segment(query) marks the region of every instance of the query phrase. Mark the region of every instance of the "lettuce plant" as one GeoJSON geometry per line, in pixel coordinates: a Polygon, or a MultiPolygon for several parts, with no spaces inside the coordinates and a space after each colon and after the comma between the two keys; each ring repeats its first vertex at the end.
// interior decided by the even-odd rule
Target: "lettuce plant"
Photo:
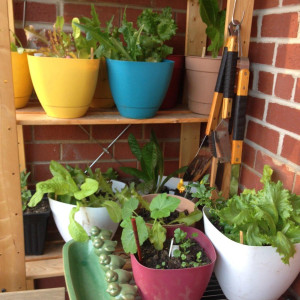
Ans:
{"type": "MultiPolygon", "coordinates": [[[[95,52],[98,57],[102,56],[113,59],[131,61],[142,61],[159,62],[169,55],[173,53],[173,48],[165,45],[165,42],[169,40],[175,35],[177,27],[172,16],[171,8],[164,8],[161,13],[154,12],[152,9],[145,9],[137,19],[137,28],[135,28],[132,22],[127,21],[126,10],[124,12],[120,27],[113,27],[112,23],[113,17],[107,24],[105,30],[100,29],[100,22],[97,24],[91,22],[85,18],[80,18],[80,23],[75,22],[73,24],[85,32],[87,40],[94,40],[98,42],[99,46],[95,52]]],[[[94,6],[92,4],[92,14],[96,19],[96,14],[94,6]]]]}
{"type": "Polygon", "coordinates": [[[239,195],[236,195],[227,201],[223,202],[224,207],[220,208],[215,207],[211,207],[212,214],[218,218],[220,223],[224,229],[224,234],[229,238],[239,243],[239,236],[241,230],[244,234],[244,241],[245,245],[258,246],[270,245],[275,248],[284,263],[288,264],[290,258],[295,254],[295,248],[293,244],[300,242],[300,196],[292,193],[283,187],[283,183],[279,181],[275,183],[271,179],[273,171],[268,165],[264,165],[263,174],[261,181],[264,185],[262,189],[258,191],[246,189],[239,195]]]}
{"type": "MultiPolygon", "coordinates": [[[[76,205],[72,210],[70,216],[69,215],[70,221],[69,232],[73,239],[77,241],[84,241],[88,239],[88,236],[80,224],[75,221],[75,213],[82,207],[105,207],[107,210],[112,220],[116,223],[121,222],[121,209],[119,201],[123,201],[126,196],[123,191],[119,192],[114,192],[112,189],[111,184],[107,179],[105,174],[101,173],[100,169],[96,169],[94,174],[89,168],[87,174],[82,170],[78,168],[73,168],[67,165],[67,169],[57,162],[52,160],[50,163],[50,171],[53,176],[51,179],[37,183],[35,193],[30,200],[28,204],[29,207],[34,207],[41,201],[44,194],[47,193],[53,199],[65,203],[76,205]]],[[[107,175],[112,176],[116,176],[110,169],[107,175]]]]}

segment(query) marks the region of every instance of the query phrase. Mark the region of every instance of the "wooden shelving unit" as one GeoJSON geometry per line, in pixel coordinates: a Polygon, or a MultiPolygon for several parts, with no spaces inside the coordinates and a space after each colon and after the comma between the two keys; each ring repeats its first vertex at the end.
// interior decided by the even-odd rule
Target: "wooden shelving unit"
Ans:
{"type": "MultiPolygon", "coordinates": [[[[13,95],[12,74],[10,58],[9,39],[10,35],[9,30],[14,28],[13,7],[12,0],[0,0],[0,91],[0,133],[1,137],[0,158],[0,267],[0,287],[10,291],[19,291],[33,288],[33,279],[63,275],[63,270],[61,252],[61,244],[53,245],[47,249],[45,255],[37,257],[24,257],[24,244],[20,190],[19,168],[25,166],[24,143],[22,126],[29,125],[72,125],[76,124],[89,125],[122,124],[180,124],[181,128],[180,141],[180,155],[179,162],[180,166],[188,164],[195,154],[199,146],[201,123],[208,121],[206,116],[194,114],[184,108],[178,108],[171,111],[161,111],[154,118],[143,120],[136,120],[123,118],[115,111],[91,111],[83,118],[68,120],[48,118],[39,106],[30,106],[15,112],[13,95]]],[[[201,55],[202,49],[206,44],[205,26],[200,19],[198,0],[187,0],[187,21],[185,51],[186,55],[201,55]]],[[[245,15],[241,40],[244,56],[248,54],[252,15],[254,0],[238,0],[236,7],[235,18],[239,20],[245,10],[245,15]]],[[[227,6],[226,25],[230,22],[234,0],[227,0],[227,6]]]]}

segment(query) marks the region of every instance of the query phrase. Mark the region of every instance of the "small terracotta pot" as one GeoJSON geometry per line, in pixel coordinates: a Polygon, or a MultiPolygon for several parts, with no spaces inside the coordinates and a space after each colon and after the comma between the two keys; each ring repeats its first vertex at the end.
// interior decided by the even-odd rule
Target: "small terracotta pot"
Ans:
{"type": "Polygon", "coordinates": [[[208,115],[210,111],[212,101],[217,78],[219,71],[221,61],[221,57],[216,58],[192,56],[187,56],[185,61],[186,69],[186,80],[187,88],[188,106],[191,111],[195,113],[208,115]]]}
{"type": "Polygon", "coordinates": [[[143,300],[151,300],[155,299],[160,300],[172,299],[181,300],[200,300],[206,289],[213,271],[214,266],[216,259],[216,252],[210,240],[200,230],[190,227],[182,227],[181,229],[186,232],[188,237],[192,237],[192,233],[196,233],[199,235],[194,238],[204,249],[211,261],[210,264],[193,268],[177,269],[156,269],[148,268],[139,263],[135,256],[131,254],[131,262],[134,279],[139,289],[139,292],[143,300]]]}

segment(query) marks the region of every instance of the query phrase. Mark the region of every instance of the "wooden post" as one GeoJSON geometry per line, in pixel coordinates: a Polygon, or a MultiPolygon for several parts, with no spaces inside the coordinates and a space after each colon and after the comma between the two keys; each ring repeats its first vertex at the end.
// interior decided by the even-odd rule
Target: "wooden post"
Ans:
{"type": "Polygon", "coordinates": [[[0,153],[0,288],[9,291],[26,290],[25,271],[24,240],[23,229],[23,218],[21,204],[21,198],[20,179],[18,155],[17,135],[13,88],[9,33],[9,16],[10,14],[9,7],[12,7],[12,0],[0,0],[0,71],[0,134],[1,138],[0,153]]]}
{"type": "Polygon", "coordinates": [[[194,55],[201,56],[203,47],[206,47],[206,32],[205,34],[206,27],[201,18],[199,10],[199,5],[198,0],[187,0],[187,9],[186,28],[185,51],[185,55],[194,55]]]}

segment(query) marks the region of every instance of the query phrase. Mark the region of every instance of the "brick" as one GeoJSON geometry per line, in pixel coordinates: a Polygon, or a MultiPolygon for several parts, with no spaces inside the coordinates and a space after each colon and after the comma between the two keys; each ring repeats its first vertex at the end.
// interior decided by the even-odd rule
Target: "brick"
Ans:
{"type": "Polygon", "coordinates": [[[267,122],[274,125],[287,130],[293,132],[297,134],[300,134],[300,128],[299,124],[300,116],[300,110],[295,109],[278,104],[274,103],[270,103],[268,108],[267,117],[267,122]]]}
{"type": "Polygon", "coordinates": [[[247,115],[249,115],[251,116],[259,119],[262,120],[264,114],[265,104],[265,99],[258,98],[250,96],[248,96],[247,107],[247,115]]]}
{"type": "MultiPolygon", "coordinates": [[[[137,20],[138,16],[142,13],[142,9],[138,8],[133,8],[129,7],[131,8],[126,8],[126,17],[127,21],[132,22],[133,22],[134,27],[137,28],[137,20]]],[[[120,18],[122,21],[125,8],[122,8],[120,14],[120,18]]]]}
{"type": "Polygon", "coordinates": [[[52,175],[49,169],[49,163],[45,163],[43,164],[33,164],[32,167],[32,171],[34,176],[33,181],[35,184],[41,181],[43,181],[52,178],[52,175]]]}
{"type": "MultiPolygon", "coordinates": [[[[80,4],[65,4],[64,7],[64,16],[66,24],[71,22],[73,17],[77,17],[79,18],[83,16],[90,18],[91,16],[91,5],[87,4],[88,5],[80,4]]],[[[94,5],[99,18],[102,27],[105,27],[106,23],[106,22],[110,20],[113,15],[114,17],[113,25],[117,26],[119,25],[120,12],[118,7],[108,7],[94,5]]]]}
{"type": "Polygon", "coordinates": [[[179,164],[178,160],[174,161],[165,161],[164,166],[165,176],[167,176],[175,171],[179,169],[179,164]]]}
{"type": "Polygon", "coordinates": [[[256,154],[256,149],[255,149],[249,145],[245,143],[243,145],[242,162],[242,163],[247,165],[248,166],[252,168],[254,167],[255,158],[256,154]]]}
{"type": "MultiPolygon", "coordinates": [[[[285,6],[286,5],[299,4],[299,0],[283,0],[283,1],[282,5],[285,6]]],[[[300,296],[300,293],[299,294],[300,296]]]]}
{"type": "Polygon", "coordinates": [[[298,27],[299,26],[298,21],[298,13],[294,12],[295,13],[274,14],[266,15],[263,17],[261,30],[261,36],[264,37],[284,37],[295,38],[297,37],[298,27]]]}
{"type": "Polygon", "coordinates": [[[263,9],[277,7],[279,4],[279,0],[265,0],[263,1],[255,1],[254,4],[254,10],[259,9],[263,9]]]}
{"type": "Polygon", "coordinates": [[[290,170],[291,168],[287,165],[286,164],[271,157],[265,154],[260,151],[257,152],[255,167],[255,170],[262,174],[263,172],[264,165],[269,165],[273,170],[272,180],[276,183],[279,179],[282,182],[285,188],[291,190],[293,185],[294,177],[294,172],[290,170]]]}
{"type": "Polygon", "coordinates": [[[176,13],[176,21],[177,27],[178,27],[176,32],[177,34],[180,33],[184,33],[185,35],[186,29],[186,13],[176,13]]]}
{"type": "Polygon", "coordinates": [[[248,189],[253,189],[258,190],[262,188],[262,184],[260,182],[260,177],[251,169],[245,168],[247,167],[242,166],[240,176],[240,184],[244,187],[248,189]]]}
{"type": "Polygon", "coordinates": [[[172,0],[174,1],[166,0],[154,0],[154,7],[161,8],[167,7],[168,6],[174,9],[179,9],[186,10],[187,5],[186,2],[187,1],[177,0],[172,0]]]}
{"type": "Polygon", "coordinates": [[[258,28],[257,26],[258,18],[257,16],[253,16],[252,21],[251,31],[251,35],[249,36],[253,37],[257,37],[258,28]]]}
{"type": "Polygon", "coordinates": [[[185,36],[183,35],[175,35],[170,41],[166,42],[166,45],[173,47],[173,54],[177,54],[182,55],[184,54],[185,36]]]}
{"type": "Polygon", "coordinates": [[[164,145],[164,158],[166,159],[173,158],[178,159],[179,155],[179,150],[180,146],[179,142],[165,142],[164,145]]]}
{"type": "Polygon", "coordinates": [[[249,121],[246,136],[249,140],[257,144],[274,153],[278,152],[277,151],[278,144],[279,138],[279,133],[276,131],[251,121],[249,121]]]}
{"type": "Polygon", "coordinates": [[[165,139],[180,138],[180,125],[178,124],[153,124],[149,125],[146,125],[145,128],[145,139],[149,140],[150,138],[151,129],[153,129],[157,138],[160,139],[165,139]]]}
{"type": "Polygon", "coordinates": [[[252,63],[259,63],[263,64],[272,65],[273,56],[274,52],[274,43],[260,43],[252,42],[250,43],[249,54],[249,58],[252,63]]]}
{"type": "MultiPolygon", "coordinates": [[[[294,188],[292,192],[298,195],[300,195],[300,174],[299,172],[296,176],[296,178],[294,188]]],[[[300,289],[298,294],[299,296],[300,294],[300,289]]]]}
{"type": "Polygon", "coordinates": [[[300,78],[298,78],[296,83],[296,87],[294,99],[295,102],[300,102],[300,78]]]}
{"type": "MultiPolygon", "coordinates": [[[[88,140],[89,136],[78,126],[73,125],[63,126],[46,126],[42,125],[44,126],[34,126],[34,136],[35,140],[88,140]]],[[[88,131],[89,131],[89,127],[87,126],[82,126],[88,131]]]]}
{"type": "Polygon", "coordinates": [[[275,95],[280,98],[288,100],[291,99],[292,92],[294,84],[294,79],[291,75],[283,74],[278,74],[277,77],[275,87],[275,95]]]}
{"type": "Polygon", "coordinates": [[[23,126],[23,138],[24,142],[28,142],[32,141],[32,126],[23,126]]]}
{"type": "Polygon", "coordinates": [[[25,33],[23,29],[15,28],[15,33],[20,40],[23,46],[23,47],[27,47],[27,41],[25,33]]]}
{"type": "MultiPolygon", "coordinates": [[[[70,143],[72,144],[64,144],[66,143],[62,144],[62,160],[66,161],[87,160],[95,160],[103,151],[103,150],[99,144],[95,143],[88,143],[76,144],[70,143]]],[[[111,159],[110,155],[105,153],[101,158],[102,159],[111,159]]],[[[108,144],[103,144],[104,148],[108,146],[108,144]]],[[[112,149],[110,147],[109,152],[112,153],[112,149]]]]}
{"type": "MultiPolygon", "coordinates": [[[[140,1],[134,0],[111,0],[109,1],[97,0],[92,1],[95,3],[99,2],[100,3],[105,2],[110,3],[119,4],[119,6],[135,5],[147,7],[155,7],[152,4],[153,1],[151,0],[138,0],[140,1]]],[[[78,0],[81,1],[83,0],[78,0]]]]}
{"type": "MultiPolygon", "coordinates": [[[[50,4],[38,2],[29,2],[28,0],[26,7],[26,24],[30,24],[32,22],[48,22],[55,23],[56,17],[56,4],[50,4]]],[[[23,19],[23,5],[24,7],[23,1],[18,2],[14,1],[14,16],[15,20],[20,21],[24,20],[23,19]]]]}
{"type": "Polygon", "coordinates": [[[117,142],[114,147],[114,155],[118,160],[127,159],[136,159],[134,155],[133,155],[131,151],[128,143],[126,142],[117,142]]]}
{"type": "Polygon", "coordinates": [[[59,160],[60,158],[60,145],[58,144],[26,144],[25,147],[26,160],[29,162],[34,162],[55,160],[59,160]]]}
{"type": "Polygon", "coordinates": [[[299,70],[300,68],[300,55],[299,57],[300,49],[300,44],[282,44],[278,46],[277,54],[275,66],[279,68],[284,68],[288,69],[299,70]]]}
{"type": "Polygon", "coordinates": [[[272,95],[273,88],[274,74],[268,72],[260,71],[259,74],[258,87],[258,91],[259,91],[265,94],[272,95]]]}
{"type": "MultiPolygon", "coordinates": [[[[92,128],[92,137],[97,140],[113,140],[125,129],[127,125],[94,125],[92,128]]],[[[130,133],[132,133],[136,138],[138,140],[142,138],[142,125],[131,125],[124,133],[119,139],[120,140],[127,140],[130,133]]]]}
{"type": "Polygon", "coordinates": [[[300,139],[295,139],[287,135],[284,136],[282,151],[281,154],[281,156],[298,165],[300,165],[300,139]]]}

